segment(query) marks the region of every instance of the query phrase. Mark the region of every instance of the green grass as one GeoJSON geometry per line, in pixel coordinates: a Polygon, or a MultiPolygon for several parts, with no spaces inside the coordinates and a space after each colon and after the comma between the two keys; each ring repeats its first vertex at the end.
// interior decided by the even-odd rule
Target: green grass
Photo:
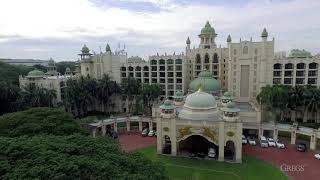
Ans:
{"type": "Polygon", "coordinates": [[[240,164],[233,164],[222,162],[206,160],[199,160],[186,158],[165,156],[161,155],[157,155],[155,147],[148,147],[137,151],[145,155],[145,156],[153,161],[161,163],[165,166],[167,175],[173,180],[215,180],[213,179],[222,180],[286,180],[288,179],[286,175],[282,173],[279,169],[268,163],[250,156],[243,157],[243,162],[240,164]]]}

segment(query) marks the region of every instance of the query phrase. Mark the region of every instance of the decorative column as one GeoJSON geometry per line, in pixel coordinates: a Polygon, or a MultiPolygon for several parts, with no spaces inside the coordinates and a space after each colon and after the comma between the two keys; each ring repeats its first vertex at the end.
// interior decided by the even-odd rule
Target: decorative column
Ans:
{"type": "Polygon", "coordinates": [[[170,131],[171,136],[170,134],[171,146],[171,155],[173,156],[177,156],[177,145],[178,141],[177,143],[176,130],[176,121],[175,117],[171,117],[170,122],[171,120],[171,128],[170,126],[171,132],[170,131]]]}
{"type": "Polygon", "coordinates": [[[235,143],[236,147],[234,148],[236,148],[235,157],[236,159],[234,160],[238,163],[241,163],[242,161],[242,134],[243,126],[241,122],[238,122],[237,125],[237,141],[235,143]]]}
{"type": "Polygon", "coordinates": [[[95,127],[92,131],[92,135],[95,139],[96,136],[96,133],[97,129],[95,127]]]}
{"type": "Polygon", "coordinates": [[[106,134],[106,125],[102,125],[102,136],[105,136],[106,134]]]}
{"type": "Polygon", "coordinates": [[[117,121],[115,119],[114,124],[114,131],[117,132],[117,121]]]}
{"type": "Polygon", "coordinates": [[[274,140],[278,140],[278,129],[276,127],[273,131],[273,138],[274,140]]]}
{"type": "Polygon", "coordinates": [[[260,127],[259,130],[259,139],[262,135],[263,137],[263,131],[264,131],[262,127],[260,127]]]}
{"type": "Polygon", "coordinates": [[[313,133],[310,138],[310,148],[311,150],[315,150],[316,148],[316,134],[313,133]]]}
{"type": "Polygon", "coordinates": [[[150,118],[149,126],[149,130],[152,130],[153,128],[152,118],[151,120],[150,118]]]}
{"type": "Polygon", "coordinates": [[[142,131],[142,120],[140,118],[139,123],[139,131],[142,131]]]}
{"type": "Polygon", "coordinates": [[[162,137],[163,139],[162,134],[162,132],[163,128],[162,130],[161,119],[159,118],[157,118],[157,152],[158,154],[162,154],[162,137]]]}
{"type": "Polygon", "coordinates": [[[294,129],[291,133],[291,144],[295,144],[296,140],[296,132],[294,129]]]}
{"type": "Polygon", "coordinates": [[[218,161],[224,161],[224,149],[225,143],[224,130],[225,126],[224,128],[224,122],[222,121],[220,122],[219,123],[219,138],[218,136],[219,142],[218,141],[219,147],[219,154],[218,161]]]}
{"type": "Polygon", "coordinates": [[[130,130],[130,121],[128,119],[126,122],[127,132],[131,131],[130,130]]]}

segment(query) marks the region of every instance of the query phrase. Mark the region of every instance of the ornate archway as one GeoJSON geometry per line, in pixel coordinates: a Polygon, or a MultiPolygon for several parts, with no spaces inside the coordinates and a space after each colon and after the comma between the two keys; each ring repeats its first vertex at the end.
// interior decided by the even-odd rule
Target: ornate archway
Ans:
{"type": "Polygon", "coordinates": [[[218,153],[218,146],[212,142],[208,140],[209,139],[201,135],[189,135],[184,138],[179,140],[178,143],[178,154],[182,156],[199,155],[199,154],[205,157],[206,155],[207,157],[208,153],[209,148],[211,148],[215,149],[215,152],[218,153]]]}
{"type": "Polygon", "coordinates": [[[230,141],[227,141],[225,146],[224,149],[224,158],[227,160],[235,161],[235,151],[236,153],[235,149],[236,151],[235,147],[235,143],[233,141],[229,140],[230,141]]]}

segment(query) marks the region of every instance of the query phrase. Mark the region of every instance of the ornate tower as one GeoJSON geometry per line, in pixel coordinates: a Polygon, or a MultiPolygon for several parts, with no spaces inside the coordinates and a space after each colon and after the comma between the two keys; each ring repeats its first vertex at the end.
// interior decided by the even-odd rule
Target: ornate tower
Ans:
{"type": "Polygon", "coordinates": [[[266,28],[264,28],[262,34],[261,33],[262,41],[267,41],[268,36],[268,32],[267,32],[266,28]]]}
{"type": "Polygon", "coordinates": [[[211,27],[211,26],[208,20],[204,28],[201,29],[201,33],[199,35],[200,40],[200,44],[199,47],[204,49],[208,49],[215,48],[216,46],[215,39],[217,36],[216,32],[215,34],[215,29],[211,27]]]}
{"type": "Polygon", "coordinates": [[[54,60],[51,58],[50,59],[48,63],[48,67],[47,70],[46,75],[50,76],[54,76],[58,75],[58,74],[54,60]]]}
{"type": "Polygon", "coordinates": [[[81,71],[81,75],[84,76],[89,76],[93,77],[93,67],[92,54],[90,52],[89,48],[85,45],[84,45],[81,50],[81,53],[77,55],[81,56],[80,57],[81,71]]]}

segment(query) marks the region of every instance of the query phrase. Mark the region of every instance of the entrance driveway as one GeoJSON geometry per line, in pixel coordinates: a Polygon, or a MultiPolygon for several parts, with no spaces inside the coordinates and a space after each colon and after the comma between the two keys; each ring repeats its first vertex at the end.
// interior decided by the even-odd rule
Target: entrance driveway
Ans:
{"type": "Polygon", "coordinates": [[[140,132],[132,132],[126,133],[128,132],[124,132],[119,134],[119,138],[118,138],[121,149],[125,151],[126,152],[132,151],[138,149],[149,146],[155,146],[157,141],[157,138],[155,137],[142,137],[140,132]]]}
{"type": "Polygon", "coordinates": [[[289,179],[298,180],[320,180],[320,160],[316,160],[314,157],[315,152],[309,150],[306,152],[300,152],[296,151],[295,146],[291,145],[285,149],[280,149],[271,147],[267,148],[261,148],[258,143],[258,146],[243,145],[243,154],[251,155],[269,162],[278,167],[286,174],[289,176],[289,179]]]}

